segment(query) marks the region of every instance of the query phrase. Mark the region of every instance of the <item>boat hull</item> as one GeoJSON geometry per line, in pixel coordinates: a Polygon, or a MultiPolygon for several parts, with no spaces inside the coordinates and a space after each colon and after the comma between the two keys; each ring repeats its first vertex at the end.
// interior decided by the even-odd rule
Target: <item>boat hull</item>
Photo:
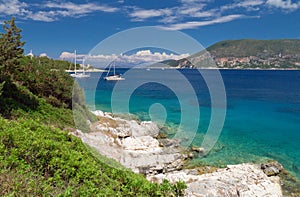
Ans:
{"type": "Polygon", "coordinates": [[[89,74],[85,74],[79,73],[81,74],[76,73],[78,74],[70,74],[72,77],[77,78],[87,78],[91,76],[89,74]]]}
{"type": "Polygon", "coordinates": [[[110,81],[117,81],[124,80],[126,79],[119,76],[115,75],[113,76],[108,76],[104,78],[105,80],[110,81]]]}

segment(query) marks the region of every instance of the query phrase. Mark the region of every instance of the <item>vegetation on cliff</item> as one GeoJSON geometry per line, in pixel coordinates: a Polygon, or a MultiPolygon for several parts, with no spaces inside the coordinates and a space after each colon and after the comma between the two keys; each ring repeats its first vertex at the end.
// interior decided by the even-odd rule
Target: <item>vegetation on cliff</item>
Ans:
{"type": "Polygon", "coordinates": [[[69,75],[64,72],[69,63],[50,59],[46,57],[24,57],[22,48],[24,44],[21,40],[21,30],[15,26],[14,18],[4,23],[4,31],[0,37],[0,141],[0,196],[55,196],[59,195],[68,196],[170,196],[181,195],[185,185],[181,182],[174,185],[165,180],[161,185],[148,182],[142,175],[138,175],[128,170],[122,170],[110,167],[100,157],[96,157],[91,152],[90,148],[86,147],[79,139],[68,133],[75,127],[74,123],[72,107],[84,114],[84,118],[94,121],[95,117],[90,114],[84,104],[83,94],[79,87],[69,75]],[[77,90],[72,99],[73,88],[77,90]]]}
{"type": "Polygon", "coordinates": [[[245,39],[241,40],[232,40],[222,41],[215,44],[206,49],[214,56],[218,58],[225,57],[246,57],[255,56],[263,58],[276,57],[280,55],[283,56],[287,55],[300,58],[300,49],[299,47],[300,43],[300,39],[295,39],[267,40],[262,40],[245,39]]]}
{"type": "Polygon", "coordinates": [[[292,39],[270,40],[262,40],[244,39],[242,40],[228,40],[219,42],[207,48],[207,52],[209,52],[209,54],[202,51],[191,56],[187,58],[176,61],[175,60],[171,61],[171,60],[164,62],[168,65],[173,67],[186,68],[201,68],[214,67],[216,66],[220,68],[256,68],[269,69],[273,68],[282,69],[300,69],[300,39],[292,39]],[[208,61],[209,59],[214,61],[208,61]]]}

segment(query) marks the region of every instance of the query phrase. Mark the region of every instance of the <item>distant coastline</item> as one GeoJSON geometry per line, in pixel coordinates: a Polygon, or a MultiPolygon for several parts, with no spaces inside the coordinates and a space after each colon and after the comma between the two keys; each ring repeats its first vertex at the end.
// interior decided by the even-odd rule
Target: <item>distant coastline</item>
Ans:
{"type": "MultiPolygon", "coordinates": [[[[103,69],[93,68],[95,69],[89,69],[85,70],[79,69],[81,70],[76,70],[76,72],[107,72],[107,71],[103,69]]],[[[75,72],[75,70],[66,70],[64,71],[70,73],[75,72]]]]}
{"type": "Polygon", "coordinates": [[[290,40],[292,39],[268,40],[258,40],[245,39],[241,40],[232,40],[222,41],[215,44],[186,58],[175,60],[172,59],[163,61],[155,64],[152,66],[158,66],[162,64],[172,67],[179,68],[190,68],[213,67],[217,66],[220,69],[259,69],[257,68],[266,69],[300,69],[300,50],[298,46],[300,45],[300,39],[290,40]]]}
{"type": "MultiPolygon", "coordinates": [[[[259,70],[276,71],[285,71],[283,70],[290,71],[300,71],[300,68],[231,68],[209,67],[205,68],[207,67],[200,68],[202,67],[196,68],[186,68],[168,67],[148,67],[144,68],[138,67],[124,67],[122,68],[115,68],[118,69],[143,69],[152,70],[150,69],[157,70],[172,70],[176,69],[178,70],[191,69],[208,70],[259,70]]],[[[84,72],[107,72],[107,70],[98,69],[94,71],[92,70],[87,70],[84,72]]],[[[74,72],[74,70],[66,70],[66,72],[74,72]]],[[[82,72],[82,70],[77,70],[78,72],[82,72]]]]}

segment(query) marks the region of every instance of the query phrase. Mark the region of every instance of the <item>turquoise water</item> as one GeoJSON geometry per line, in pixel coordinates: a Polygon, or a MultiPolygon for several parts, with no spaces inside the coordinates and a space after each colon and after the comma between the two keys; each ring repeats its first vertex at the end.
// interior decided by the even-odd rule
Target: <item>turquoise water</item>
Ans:
{"type": "MultiPolygon", "coordinates": [[[[224,70],[220,70],[225,86],[227,102],[225,123],[220,136],[213,149],[204,157],[194,160],[206,164],[220,165],[233,164],[244,162],[258,162],[267,159],[274,159],[279,161],[293,174],[300,178],[300,71],[224,70]]],[[[212,104],[209,89],[198,70],[184,70],[180,71],[189,81],[196,93],[190,92],[185,83],[171,70],[157,70],[153,71],[137,70],[135,75],[125,80],[117,83],[126,85],[119,87],[117,97],[113,98],[121,103],[126,99],[126,92],[131,92],[128,104],[118,107],[120,113],[128,111],[143,120],[154,120],[175,131],[184,118],[185,125],[180,128],[181,132],[188,132],[193,129],[192,125],[199,121],[196,136],[193,136],[193,144],[200,145],[206,132],[211,118],[212,104]],[[176,87],[176,91],[167,85],[162,85],[151,79],[154,75],[156,79],[164,79],[176,87]],[[136,89],[131,91],[130,81],[138,83],[141,78],[149,83],[138,84],[136,89]],[[197,108],[201,109],[199,114],[188,113],[197,108]],[[192,97],[196,94],[196,100],[192,97]]],[[[102,76],[98,82],[99,73],[93,73],[91,79],[79,79],[79,83],[85,90],[87,104],[91,106],[95,104],[96,109],[107,111],[112,111],[111,98],[113,90],[116,86],[116,82],[103,81],[102,76]],[[91,87],[93,82],[96,90],[91,87]]],[[[125,73],[126,69],[119,69],[118,72],[125,73]]]]}

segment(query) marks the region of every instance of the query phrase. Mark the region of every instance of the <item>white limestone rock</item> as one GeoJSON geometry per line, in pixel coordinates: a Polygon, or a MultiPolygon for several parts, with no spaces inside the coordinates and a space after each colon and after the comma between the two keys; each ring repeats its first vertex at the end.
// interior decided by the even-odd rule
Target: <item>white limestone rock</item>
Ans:
{"type": "Polygon", "coordinates": [[[123,149],[128,150],[146,150],[159,148],[159,142],[155,139],[150,136],[142,136],[140,137],[129,137],[124,139],[122,145],[123,149]]]}
{"type": "Polygon", "coordinates": [[[144,131],[144,135],[148,135],[153,137],[157,137],[159,133],[160,129],[158,128],[157,124],[153,123],[155,122],[148,121],[144,121],[139,124],[143,127],[145,132],[144,131]]]}
{"type": "MultiPolygon", "coordinates": [[[[151,122],[140,122],[133,120],[127,120],[116,117],[109,113],[105,113],[97,111],[93,112],[101,119],[98,123],[91,125],[93,133],[82,133],[80,130],[72,133],[83,140],[82,141],[95,148],[101,154],[114,159],[126,167],[131,169],[137,173],[146,174],[148,180],[161,183],[163,179],[167,179],[174,183],[180,180],[186,182],[187,188],[185,191],[185,196],[249,196],[280,197],[282,194],[279,177],[275,176],[269,177],[262,171],[271,169],[272,171],[275,165],[266,165],[262,166],[251,164],[228,165],[227,168],[220,169],[215,172],[201,175],[197,175],[197,171],[193,170],[180,170],[186,157],[180,152],[179,148],[175,148],[177,141],[170,141],[170,138],[160,143],[168,146],[161,147],[158,140],[154,138],[159,134],[159,129],[155,123],[151,122]]],[[[199,147],[195,152],[200,153],[206,151],[199,147]]]]}
{"type": "Polygon", "coordinates": [[[123,119],[119,117],[113,117],[111,113],[103,112],[99,110],[95,111],[92,112],[101,119],[102,117],[102,121],[99,121],[98,125],[96,127],[97,130],[102,131],[106,131],[108,130],[112,132],[112,134],[122,138],[132,136],[138,137],[143,136],[148,136],[157,137],[159,133],[160,130],[156,124],[150,121],[145,121],[139,122],[135,120],[129,120],[123,119]],[[114,128],[113,126],[108,123],[113,123],[114,128]],[[105,120],[109,120],[109,122],[106,122],[105,120]]]}
{"type": "Polygon", "coordinates": [[[93,114],[97,116],[104,116],[104,112],[100,110],[95,110],[97,111],[92,111],[93,114]]]}
{"type": "Polygon", "coordinates": [[[217,171],[212,173],[200,175],[193,175],[183,171],[167,173],[168,174],[160,175],[148,176],[147,179],[151,181],[155,181],[159,183],[164,179],[167,179],[174,183],[175,182],[181,180],[186,182],[188,187],[185,192],[185,196],[249,196],[258,197],[262,196],[269,197],[278,197],[282,196],[282,192],[281,187],[279,181],[279,177],[269,177],[262,171],[258,165],[252,164],[240,164],[238,165],[228,165],[228,167],[217,171]]]}

